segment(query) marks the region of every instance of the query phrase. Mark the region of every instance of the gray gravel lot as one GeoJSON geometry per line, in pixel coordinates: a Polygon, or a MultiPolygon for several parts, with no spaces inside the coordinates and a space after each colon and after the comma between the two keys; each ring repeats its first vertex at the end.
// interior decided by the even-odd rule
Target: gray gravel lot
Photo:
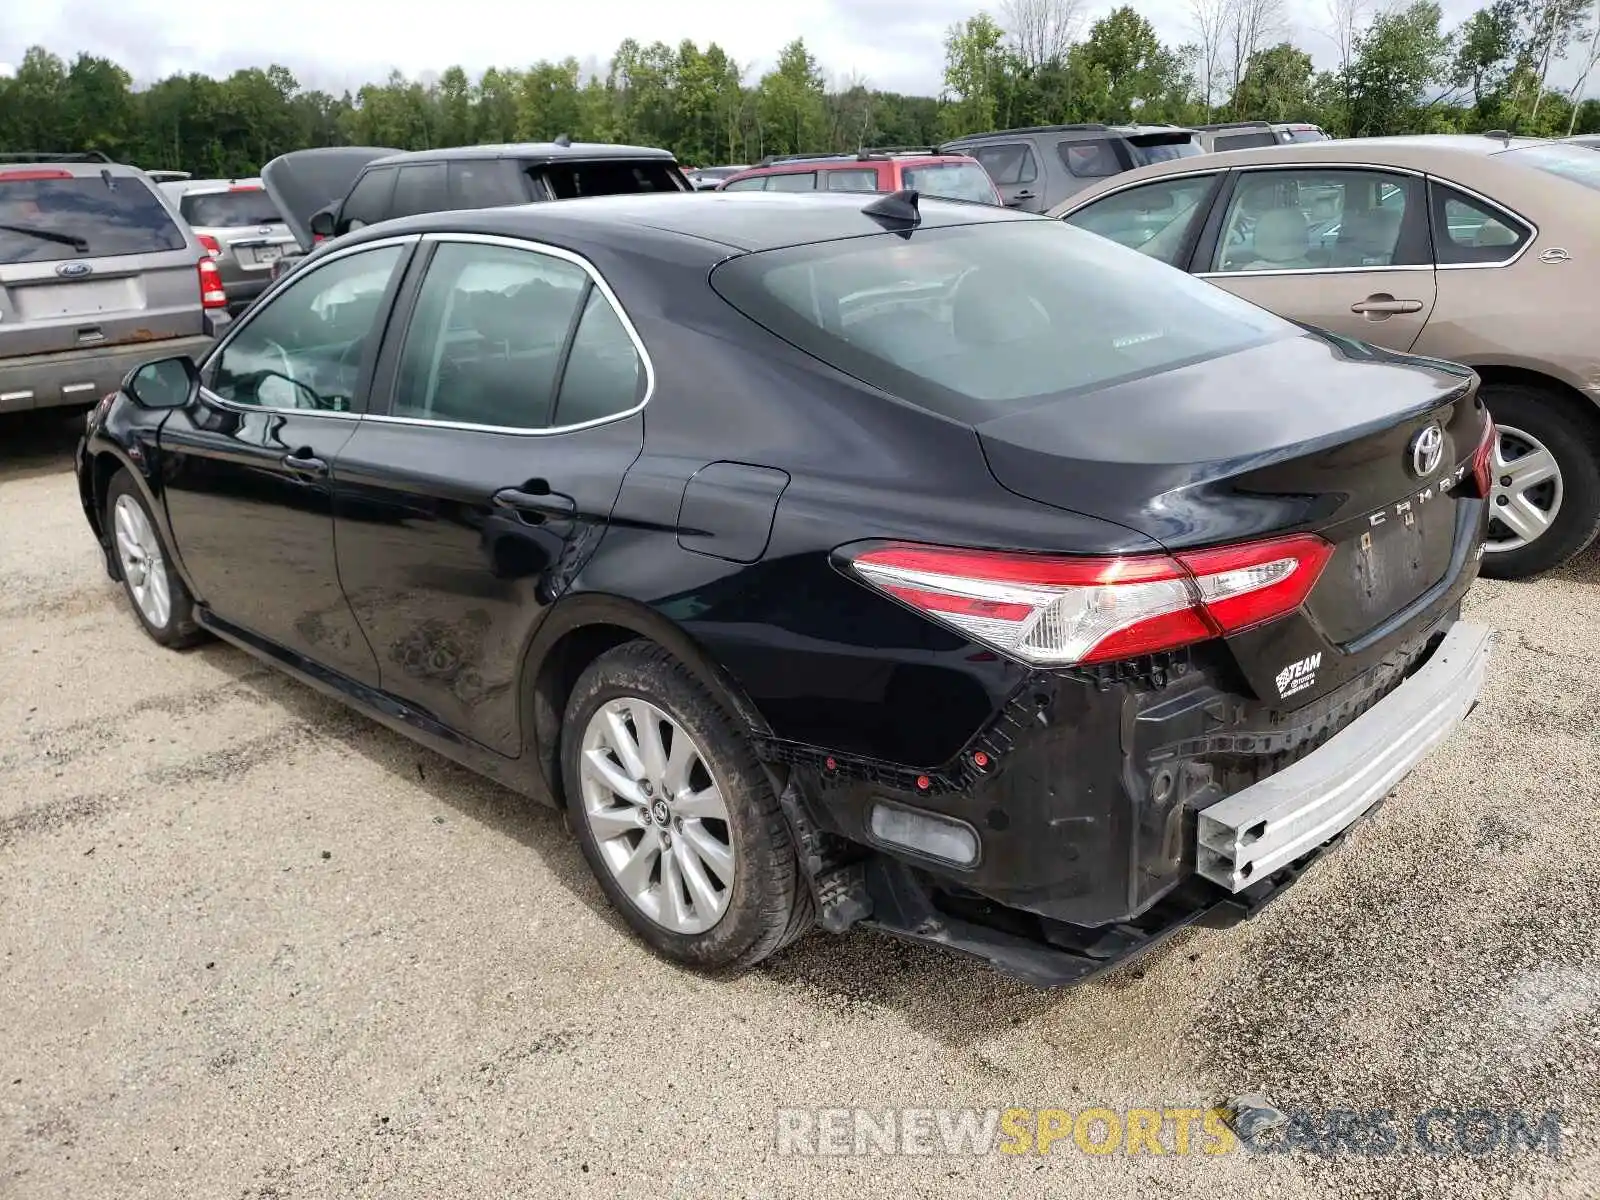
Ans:
{"type": "Polygon", "coordinates": [[[813,937],[737,982],[710,982],[653,959],[609,912],[560,821],[218,644],[177,655],[148,642],[104,571],[79,511],[70,465],[71,422],[0,424],[0,1196],[25,1198],[612,1196],[1173,1196],[1594,1196],[1600,1193],[1600,876],[1595,814],[1600,781],[1600,555],[1533,584],[1480,583],[1471,615],[1502,630],[1488,692],[1473,719],[1301,885],[1247,927],[1187,933],[1144,962],[1072,991],[1038,992],[954,959],[871,936],[813,937]],[[1067,1139],[1050,1156],[781,1157],[773,1140],[777,1106],[1200,1107],[1255,1088],[1285,1108],[1393,1109],[1402,1134],[1394,1154],[1083,1155],[1067,1139]],[[1562,1113],[1561,1152],[1417,1153],[1406,1134],[1414,1115],[1435,1108],[1562,1113]]]}

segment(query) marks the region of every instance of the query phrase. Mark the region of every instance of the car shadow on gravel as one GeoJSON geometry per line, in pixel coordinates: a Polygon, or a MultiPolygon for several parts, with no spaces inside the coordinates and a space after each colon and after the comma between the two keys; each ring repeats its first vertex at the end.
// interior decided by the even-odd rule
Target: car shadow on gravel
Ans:
{"type": "Polygon", "coordinates": [[[71,470],[75,447],[84,427],[82,413],[78,410],[46,410],[48,411],[0,414],[0,485],[71,470]]]}
{"type": "MultiPolygon", "coordinates": [[[[970,1047],[988,1039],[1000,1028],[1021,1025],[1046,1012],[1107,989],[1138,987],[1146,972],[1160,971],[1169,957],[1183,958],[1186,933],[1079,988],[1042,989],[1008,978],[977,961],[861,929],[838,937],[815,931],[757,969],[755,978],[792,991],[800,1000],[840,1016],[892,1009],[912,1027],[952,1048],[970,1047]]],[[[473,773],[277,671],[263,674],[256,660],[227,645],[213,642],[194,651],[209,667],[254,692],[260,700],[282,707],[315,740],[335,743],[422,791],[441,805],[531,849],[556,879],[604,922],[609,935],[633,941],[635,936],[603,896],[560,812],[473,773]]]]}

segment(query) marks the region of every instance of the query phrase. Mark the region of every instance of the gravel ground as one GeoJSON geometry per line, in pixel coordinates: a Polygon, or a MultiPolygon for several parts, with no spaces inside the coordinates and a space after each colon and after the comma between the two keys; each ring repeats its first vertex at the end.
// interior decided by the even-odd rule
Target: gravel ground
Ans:
{"type": "Polygon", "coordinates": [[[709,982],[653,959],[611,915],[559,821],[218,644],[176,655],[149,643],[101,566],[80,514],[70,468],[70,423],[0,424],[0,1108],[0,1197],[300,1197],[625,1196],[1171,1196],[1593,1196],[1600,1192],[1600,866],[1594,853],[1600,697],[1600,555],[1533,584],[1480,583],[1470,613],[1503,631],[1487,693],[1475,717],[1309,877],[1247,927],[1185,934],[1144,962],[1072,991],[1034,991],[957,960],[874,936],[812,937],[737,982],[709,982]],[[1049,1155],[804,1157],[776,1152],[777,1107],[1203,1107],[1257,1089],[1283,1108],[1395,1112],[1395,1153],[1081,1154],[1068,1138],[1049,1155]],[[1418,1153],[1410,1133],[1413,1116],[1434,1109],[1562,1114],[1560,1151],[1461,1153],[1448,1119],[1431,1127],[1449,1153],[1418,1153]]]}

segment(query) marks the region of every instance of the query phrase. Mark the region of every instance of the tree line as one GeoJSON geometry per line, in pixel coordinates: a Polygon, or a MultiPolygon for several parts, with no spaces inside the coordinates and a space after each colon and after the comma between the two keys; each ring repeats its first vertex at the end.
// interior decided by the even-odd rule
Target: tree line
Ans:
{"type": "Polygon", "coordinates": [[[1502,129],[1542,135],[1600,131],[1600,101],[1581,98],[1600,53],[1600,0],[1496,0],[1450,30],[1434,0],[1372,10],[1373,0],[1329,0],[1323,36],[1335,56],[1329,68],[1316,71],[1310,51],[1286,37],[1285,0],[1191,0],[1191,39],[1168,45],[1139,11],[1125,5],[1086,25],[1082,0],[1004,0],[996,13],[980,12],[947,31],[942,91],[935,97],[881,91],[862,78],[831,79],[801,39],[784,46],[772,69],[756,77],[717,45],[623,42],[603,71],[585,72],[574,59],[487,70],[474,79],[458,65],[416,80],[400,74],[340,95],[304,86],[281,64],[241,70],[221,79],[190,72],[136,88],[128,71],[109,59],[81,53],[69,63],[43,47],[30,48],[12,79],[0,79],[0,151],[99,150],[147,168],[176,168],[204,176],[243,176],[290,149],[347,144],[415,148],[555,138],[661,146],[694,165],[754,161],[766,154],[930,144],[968,132],[1032,124],[1090,121],[1192,124],[1210,120],[1304,120],[1344,136],[1502,129]],[[1571,87],[1552,87],[1552,75],[1577,79],[1571,87]]]}

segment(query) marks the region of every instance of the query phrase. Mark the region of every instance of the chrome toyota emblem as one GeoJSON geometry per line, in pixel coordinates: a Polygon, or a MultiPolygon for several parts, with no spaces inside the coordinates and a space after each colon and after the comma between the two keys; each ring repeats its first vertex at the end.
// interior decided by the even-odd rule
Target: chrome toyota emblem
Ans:
{"type": "Polygon", "coordinates": [[[1436,423],[1431,423],[1415,434],[1410,446],[1412,469],[1419,478],[1431,475],[1438,467],[1442,458],[1444,443],[1444,437],[1441,427],[1436,423]]]}
{"type": "Polygon", "coordinates": [[[92,273],[93,268],[90,264],[83,262],[67,262],[59,265],[54,269],[57,275],[66,278],[79,278],[92,273]]]}

